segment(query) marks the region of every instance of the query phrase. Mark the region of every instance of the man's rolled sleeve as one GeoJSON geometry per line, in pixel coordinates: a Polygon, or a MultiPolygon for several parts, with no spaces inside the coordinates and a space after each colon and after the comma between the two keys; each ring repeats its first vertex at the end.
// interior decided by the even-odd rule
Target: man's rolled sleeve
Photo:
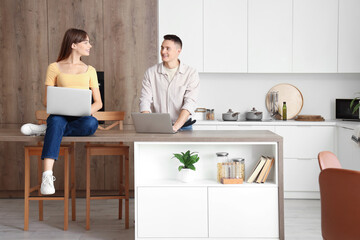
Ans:
{"type": "Polygon", "coordinates": [[[182,109],[186,110],[190,112],[190,114],[194,114],[195,109],[196,107],[196,103],[198,99],[199,89],[199,83],[200,83],[199,79],[199,75],[196,70],[194,73],[190,75],[189,84],[187,87],[186,92],[184,96],[184,101],[183,105],[181,109],[182,109]]]}
{"type": "Polygon", "coordinates": [[[140,99],[140,112],[147,111],[151,112],[151,105],[153,101],[152,91],[151,86],[151,84],[148,72],[147,70],[144,75],[144,78],[142,82],[142,87],[140,99]]]}

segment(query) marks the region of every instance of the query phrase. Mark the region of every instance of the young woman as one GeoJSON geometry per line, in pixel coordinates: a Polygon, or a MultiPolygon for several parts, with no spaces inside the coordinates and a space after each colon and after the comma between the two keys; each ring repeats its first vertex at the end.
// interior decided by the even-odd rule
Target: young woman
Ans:
{"type": "MultiPolygon", "coordinates": [[[[101,96],[99,90],[97,77],[95,68],[82,62],[81,56],[89,56],[92,47],[89,41],[89,36],[85,31],[78,29],[68,29],[64,36],[57,61],[48,66],[45,83],[45,93],[44,104],[46,107],[46,86],[52,86],[65,87],[83,89],[91,89],[92,93],[93,101],[91,108],[91,114],[97,112],[102,106],[101,96]]],[[[57,115],[50,115],[47,120],[47,126],[44,140],[44,144],[41,158],[44,160],[44,171],[42,176],[41,193],[45,195],[54,194],[55,192],[54,184],[55,178],[53,175],[53,166],[58,157],[61,142],[63,136],[85,136],[94,134],[98,126],[97,119],[92,116],[80,117],[73,117],[57,115]]]]}

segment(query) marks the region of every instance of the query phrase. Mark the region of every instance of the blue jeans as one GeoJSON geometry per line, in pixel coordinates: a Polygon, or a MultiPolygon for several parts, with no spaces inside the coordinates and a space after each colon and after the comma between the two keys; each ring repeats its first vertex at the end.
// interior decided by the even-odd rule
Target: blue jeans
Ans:
{"type": "Polygon", "coordinates": [[[88,136],[94,134],[98,127],[98,122],[96,118],[92,116],[79,117],[75,117],[56,115],[50,115],[47,119],[47,126],[41,158],[49,158],[57,160],[59,154],[61,141],[63,136],[88,136]]]}

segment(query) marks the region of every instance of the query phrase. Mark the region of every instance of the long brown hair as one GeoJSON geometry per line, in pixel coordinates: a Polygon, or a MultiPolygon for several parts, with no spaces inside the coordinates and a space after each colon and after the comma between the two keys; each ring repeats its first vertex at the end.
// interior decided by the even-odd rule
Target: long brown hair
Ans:
{"type": "Polygon", "coordinates": [[[72,49],[71,47],[73,43],[78,43],[86,40],[86,39],[88,35],[84,30],[71,28],[66,31],[63,38],[60,51],[58,56],[57,61],[58,62],[65,59],[69,57],[72,51],[72,49]]]}

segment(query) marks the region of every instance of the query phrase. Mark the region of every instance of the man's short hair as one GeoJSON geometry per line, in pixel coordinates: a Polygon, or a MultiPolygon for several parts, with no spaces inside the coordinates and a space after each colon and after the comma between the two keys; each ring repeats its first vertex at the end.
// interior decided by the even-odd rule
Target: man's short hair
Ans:
{"type": "Polygon", "coordinates": [[[174,42],[174,43],[179,45],[181,49],[182,47],[182,42],[180,38],[178,36],[170,34],[166,34],[168,35],[164,35],[164,40],[170,40],[174,42]]]}

